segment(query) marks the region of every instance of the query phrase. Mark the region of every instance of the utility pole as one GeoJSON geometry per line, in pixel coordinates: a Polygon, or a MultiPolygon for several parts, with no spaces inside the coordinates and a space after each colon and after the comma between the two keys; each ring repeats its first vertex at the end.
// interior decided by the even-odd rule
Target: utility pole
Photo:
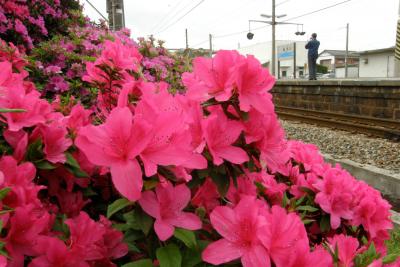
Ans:
{"type": "Polygon", "coordinates": [[[212,45],[212,36],[213,35],[209,34],[209,56],[212,57],[213,50],[212,45]]]}
{"type": "Polygon", "coordinates": [[[125,27],[124,3],[123,0],[107,0],[106,4],[107,6],[108,19],[109,23],[109,28],[114,31],[117,31],[124,27],[125,27]]]}
{"type": "Polygon", "coordinates": [[[188,38],[188,31],[189,30],[185,29],[185,35],[186,45],[186,49],[190,48],[189,47],[188,38]]]}
{"type": "Polygon", "coordinates": [[[349,37],[349,23],[347,23],[346,28],[346,44],[345,61],[345,78],[348,78],[348,47],[349,39],[348,41],[349,37]]]}
{"type": "Polygon", "coordinates": [[[293,78],[296,79],[296,72],[297,68],[296,55],[297,54],[296,49],[296,42],[294,42],[293,45],[293,78]]]}
{"type": "MultiPolygon", "coordinates": [[[[277,23],[276,18],[281,18],[286,16],[286,14],[279,15],[275,15],[275,0],[272,0],[272,6],[273,10],[272,11],[272,15],[261,14],[261,17],[270,18],[272,18],[271,21],[257,20],[249,20],[249,34],[248,32],[247,37],[250,41],[252,39],[254,35],[250,30],[250,23],[253,22],[265,23],[271,25],[272,27],[272,31],[271,58],[271,62],[270,71],[272,75],[275,75],[276,71],[276,45],[275,30],[275,26],[279,24],[286,24],[299,25],[303,25],[298,23],[282,22],[278,22],[277,23]]],[[[305,32],[300,33],[300,35],[306,34],[305,33],[305,32]]]]}
{"type": "Polygon", "coordinates": [[[272,75],[275,75],[275,68],[276,54],[275,41],[276,43],[275,36],[275,28],[276,24],[275,9],[275,0],[272,0],[272,37],[272,60],[271,71],[272,75]]]}
{"type": "Polygon", "coordinates": [[[395,50],[395,58],[394,63],[395,61],[394,72],[395,72],[394,75],[396,77],[400,77],[400,2],[399,4],[398,16],[397,27],[396,37],[395,50]]]}

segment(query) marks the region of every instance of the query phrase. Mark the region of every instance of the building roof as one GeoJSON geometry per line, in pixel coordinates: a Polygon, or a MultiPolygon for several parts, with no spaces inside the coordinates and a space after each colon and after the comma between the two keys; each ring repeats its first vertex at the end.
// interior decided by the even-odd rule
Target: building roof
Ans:
{"type": "Polygon", "coordinates": [[[395,47],[393,46],[391,47],[386,48],[371,50],[367,50],[359,52],[361,54],[359,55],[375,54],[389,52],[393,52],[394,54],[395,47]]]}
{"type": "MultiPolygon", "coordinates": [[[[344,50],[324,50],[318,55],[320,56],[325,53],[327,53],[333,56],[338,57],[336,56],[343,57],[346,55],[346,51],[344,50]]],[[[350,57],[358,57],[359,55],[360,54],[356,51],[348,51],[350,57]]]]}

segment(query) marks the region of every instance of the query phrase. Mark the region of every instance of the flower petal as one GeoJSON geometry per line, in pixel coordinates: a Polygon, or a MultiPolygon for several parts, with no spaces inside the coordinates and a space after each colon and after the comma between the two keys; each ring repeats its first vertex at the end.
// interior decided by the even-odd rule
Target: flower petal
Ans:
{"type": "Polygon", "coordinates": [[[112,180],[115,187],[122,195],[131,201],[137,201],[141,196],[141,192],[143,184],[142,176],[142,172],[140,166],[136,160],[132,160],[124,163],[116,163],[111,166],[111,170],[112,180]]]}
{"type": "Polygon", "coordinates": [[[160,208],[159,203],[157,199],[156,195],[153,191],[149,190],[142,193],[142,195],[138,202],[144,211],[151,216],[155,218],[160,218],[160,208]]]}
{"type": "Polygon", "coordinates": [[[166,222],[161,220],[156,220],[154,224],[154,228],[157,235],[161,241],[165,241],[166,240],[172,236],[174,232],[174,227],[166,222]]]}
{"type": "Polygon", "coordinates": [[[202,254],[202,259],[206,262],[216,265],[222,264],[237,259],[241,257],[243,253],[240,247],[237,246],[225,239],[221,239],[217,241],[212,243],[206,247],[202,254]]]}
{"type": "Polygon", "coordinates": [[[202,224],[201,221],[195,214],[186,212],[183,212],[175,218],[168,219],[174,226],[190,230],[196,230],[201,229],[202,224]]]}
{"type": "Polygon", "coordinates": [[[241,260],[243,267],[257,267],[261,266],[265,267],[269,267],[271,266],[270,259],[269,255],[264,247],[260,245],[255,245],[257,246],[252,247],[250,251],[246,252],[242,257],[241,260]]]}
{"type": "Polygon", "coordinates": [[[229,240],[235,240],[235,237],[237,230],[235,226],[236,218],[234,211],[228,207],[224,206],[217,206],[212,212],[210,216],[211,221],[212,225],[217,232],[224,237],[229,240]]]}

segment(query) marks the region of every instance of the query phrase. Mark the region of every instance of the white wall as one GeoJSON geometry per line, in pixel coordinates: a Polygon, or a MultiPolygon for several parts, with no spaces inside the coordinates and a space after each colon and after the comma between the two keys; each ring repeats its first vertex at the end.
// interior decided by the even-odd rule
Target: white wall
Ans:
{"type": "Polygon", "coordinates": [[[383,53],[373,54],[361,55],[360,60],[360,66],[359,77],[394,77],[394,52],[385,52],[383,53]],[[368,63],[365,63],[366,58],[368,61],[368,63]]]}
{"type": "MultiPolygon", "coordinates": [[[[348,67],[348,78],[358,78],[358,73],[359,71],[358,67],[348,67]]],[[[344,67],[340,67],[335,69],[335,78],[345,78],[345,69],[344,67]]]]}
{"type": "MultiPolygon", "coordinates": [[[[262,43],[258,43],[250,46],[242,47],[237,50],[243,55],[249,54],[253,55],[263,64],[271,61],[271,56],[272,46],[271,42],[264,42],[262,43]]],[[[296,41],[296,63],[297,67],[303,67],[307,62],[307,51],[305,47],[306,42],[300,41],[296,41]]],[[[292,76],[293,70],[293,59],[285,59],[281,61],[281,66],[287,66],[291,69],[288,71],[288,77],[292,76]]],[[[290,40],[276,40],[276,49],[280,45],[288,44],[295,42],[290,40]]],[[[278,58],[276,55],[276,68],[275,72],[277,77],[278,67],[278,58]]]]}

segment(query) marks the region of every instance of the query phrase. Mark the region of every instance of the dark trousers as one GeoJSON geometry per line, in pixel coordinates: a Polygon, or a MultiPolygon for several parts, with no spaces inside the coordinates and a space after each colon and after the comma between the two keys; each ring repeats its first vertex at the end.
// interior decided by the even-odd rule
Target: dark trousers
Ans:
{"type": "Polygon", "coordinates": [[[309,54],[308,59],[309,75],[309,79],[312,80],[312,79],[316,80],[316,63],[317,57],[313,56],[310,56],[309,54]]]}

